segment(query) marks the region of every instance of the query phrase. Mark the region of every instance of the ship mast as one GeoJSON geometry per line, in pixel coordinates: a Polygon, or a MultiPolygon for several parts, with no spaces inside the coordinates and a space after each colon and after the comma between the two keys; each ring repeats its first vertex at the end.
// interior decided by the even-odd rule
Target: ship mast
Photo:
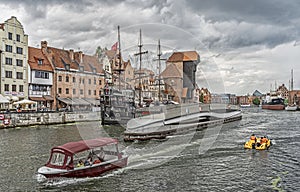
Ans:
{"type": "Polygon", "coordinates": [[[138,85],[139,93],[139,106],[141,106],[142,100],[142,84],[141,77],[142,61],[142,56],[143,54],[147,54],[149,52],[147,51],[142,52],[142,46],[143,48],[142,39],[142,33],[140,28],[140,34],[138,48],[139,46],[139,53],[134,54],[135,56],[139,56],[139,74],[138,72],[139,78],[139,87],[138,85]]]}
{"type": "Polygon", "coordinates": [[[117,55],[118,63],[118,68],[114,69],[114,71],[115,71],[118,73],[119,83],[118,89],[120,92],[121,88],[121,74],[123,70],[124,72],[124,69],[122,69],[122,62],[121,49],[120,34],[120,26],[118,26],[118,51],[117,55]]]}
{"type": "Polygon", "coordinates": [[[159,101],[161,101],[161,62],[159,61],[163,60],[167,60],[165,59],[161,59],[162,52],[161,51],[160,38],[158,41],[158,54],[157,52],[158,60],[157,58],[158,62],[159,72],[158,78],[159,84],[159,91],[158,93],[159,101]]]}
{"type": "Polygon", "coordinates": [[[293,90],[293,68],[291,71],[291,90],[293,90]]]}

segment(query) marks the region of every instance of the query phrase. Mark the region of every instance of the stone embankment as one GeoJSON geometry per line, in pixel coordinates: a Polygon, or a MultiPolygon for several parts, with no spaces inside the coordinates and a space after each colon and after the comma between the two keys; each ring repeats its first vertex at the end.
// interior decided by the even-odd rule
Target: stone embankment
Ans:
{"type": "Polygon", "coordinates": [[[4,128],[19,127],[23,126],[40,125],[62,124],[69,123],[77,122],[90,121],[100,121],[101,117],[100,112],[89,112],[83,111],[85,112],[37,112],[15,113],[4,113],[0,114],[0,128],[4,128]]]}

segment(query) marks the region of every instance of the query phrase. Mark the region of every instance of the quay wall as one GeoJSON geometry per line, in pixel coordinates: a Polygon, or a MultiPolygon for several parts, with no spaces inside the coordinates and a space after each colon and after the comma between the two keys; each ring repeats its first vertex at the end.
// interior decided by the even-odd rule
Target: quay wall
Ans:
{"type": "Polygon", "coordinates": [[[0,128],[4,128],[19,127],[23,126],[40,125],[61,124],[77,122],[88,121],[101,121],[101,117],[100,112],[88,112],[84,111],[86,112],[55,112],[45,113],[47,112],[41,113],[34,112],[18,113],[11,113],[1,114],[2,118],[2,120],[0,120],[0,128]]]}

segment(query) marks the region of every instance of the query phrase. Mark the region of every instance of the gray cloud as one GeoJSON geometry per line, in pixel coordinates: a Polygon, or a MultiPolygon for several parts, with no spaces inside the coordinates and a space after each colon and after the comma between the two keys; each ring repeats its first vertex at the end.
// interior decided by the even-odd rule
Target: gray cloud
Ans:
{"type": "Polygon", "coordinates": [[[169,52],[173,50],[197,50],[203,58],[208,55],[221,53],[214,63],[203,60],[198,75],[198,83],[211,86],[213,91],[224,91],[224,86],[218,86],[221,80],[230,92],[244,93],[256,86],[244,86],[250,81],[254,82],[262,90],[268,90],[270,81],[274,81],[274,77],[278,76],[278,82],[287,82],[290,68],[294,68],[295,72],[300,71],[294,62],[300,59],[297,55],[299,46],[291,46],[292,42],[298,42],[300,34],[300,2],[296,0],[281,1],[277,0],[254,0],[250,1],[242,0],[229,0],[225,1],[209,0],[165,0],[161,1],[151,0],[100,0],[68,0],[64,1],[56,0],[39,1],[33,0],[1,0],[0,5],[1,11],[0,15],[1,23],[12,15],[16,16],[22,23],[29,38],[30,46],[37,46],[41,40],[47,40],[50,46],[69,49],[80,49],[89,54],[93,54],[96,46],[109,47],[117,41],[117,26],[121,25],[121,37],[124,54],[128,55],[137,51],[138,34],[140,27],[143,31],[144,48],[155,53],[157,40],[161,38],[163,52],[169,52]],[[281,74],[283,64],[287,68],[287,75],[281,74]],[[222,75],[224,80],[215,79],[222,75]]]}

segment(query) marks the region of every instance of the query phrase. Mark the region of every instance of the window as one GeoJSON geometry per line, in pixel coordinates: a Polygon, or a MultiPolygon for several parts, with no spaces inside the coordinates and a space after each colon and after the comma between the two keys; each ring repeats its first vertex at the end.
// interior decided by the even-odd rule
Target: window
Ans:
{"type": "Polygon", "coordinates": [[[82,79],[82,84],[84,84],[84,79],[82,79]]]}
{"type": "Polygon", "coordinates": [[[19,85],[19,92],[24,92],[24,86],[23,85],[19,85]]]}
{"type": "Polygon", "coordinates": [[[83,72],[84,70],[84,66],[80,66],[79,68],[80,72],[83,72]]]}
{"type": "Polygon", "coordinates": [[[23,60],[17,59],[16,60],[16,65],[22,67],[23,65],[23,60]]]}
{"type": "Polygon", "coordinates": [[[16,50],[17,54],[23,54],[23,48],[19,47],[17,47],[16,50]]]}
{"type": "Polygon", "coordinates": [[[43,59],[38,59],[38,65],[42,65],[43,63],[43,59]]]}
{"type": "Polygon", "coordinates": [[[62,89],[60,88],[58,88],[58,93],[61,94],[62,93],[62,89]]]}
{"type": "Polygon", "coordinates": [[[10,65],[12,65],[12,58],[6,57],[5,60],[5,64],[10,65]]]}
{"type": "Polygon", "coordinates": [[[47,86],[41,85],[33,85],[32,90],[35,91],[47,91],[47,86]]]}
{"type": "Polygon", "coordinates": [[[5,77],[8,78],[12,78],[12,71],[5,71],[5,77]]]}
{"type": "Polygon", "coordinates": [[[50,163],[53,165],[59,166],[63,166],[65,157],[65,155],[61,153],[53,153],[52,156],[50,163]]]}
{"type": "Polygon", "coordinates": [[[76,93],[76,89],[73,89],[73,95],[77,94],[76,93]]]}
{"type": "Polygon", "coordinates": [[[80,89],[80,95],[83,95],[83,89],[80,89]]]}
{"type": "Polygon", "coordinates": [[[69,76],[66,76],[66,82],[69,82],[69,76]]]}
{"type": "Polygon", "coordinates": [[[91,79],[88,80],[89,84],[91,84],[91,79]]]}
{"type": "Polygon", "coordinates": [[[91,95],[91,90],[88,90],[88,94],[91,95]]]}
{"type": "Polygon", "coordinates": [[[61,82],[62,80],[62,76],[58,76],[58,81],[61,82]]]}
{"type": "Polygon", "coordinates": [[[20,42],[20,35],[18,34],[16,34],[16,41],[19,42],[20,42]]]}
{"type": "Polygon", "coordinates": [[[6,45],[6,50],[5,48],[6,52],[12,52],[12,46],[10,45],[6,45]]]}
{"type": "Polygon", "coordinates": [[[66,88],[66,94],[69,94],[69,88],[66,88]]]}
{"type": "Polygon", "coordinates": [[[9,84],[5,84],[4,87],[4,91],[9,91],[9,84]]]}
{"type": "Polygon", "coordinates": [[[12,85],[12,91],[15,92],[16,92],[16,85],[12,85]]]}
{"type": "Polygon", "coordinates": [[[70,64],[66,64],[65,67],[65,69],[69,71],[70,69],[70,64]]]}
{"type": "Polygon", "coordinates": [[[77,82],[76,81],[76,78],[74,76],[73,78],[73,83],[77,82]]]}
{"type": "Polygon", "coordinates": [[[35,74],[35,78],[38,78],[49,79],[49,73],[47,72],[36,71],[35,74]]]}
{"type": "Polygon", "coordinates": [[[11,40],[12,40],[12,33],[10,32],[8,32],[8,39],[11,40]]]}
{"type": "Polygon", "coordinates": [[[96,78],[94,78],[94,85],[96,85],[96,78]]]}
{"type": "Polygon", "coordinates": [[[99,85],[102,85],[102,81],[100,79],[99,81],[99,85]]]}
{"type": "Polygon", "coordinates": [[[21,72],[17,72],[16,74],[16,78],[19,79],[23,79],[23,73],[21,72]]]}
{"type": "Polygon", "coordinates": [[[96,97],[96,90],[94,90],[94,94],[96,97]]]}

